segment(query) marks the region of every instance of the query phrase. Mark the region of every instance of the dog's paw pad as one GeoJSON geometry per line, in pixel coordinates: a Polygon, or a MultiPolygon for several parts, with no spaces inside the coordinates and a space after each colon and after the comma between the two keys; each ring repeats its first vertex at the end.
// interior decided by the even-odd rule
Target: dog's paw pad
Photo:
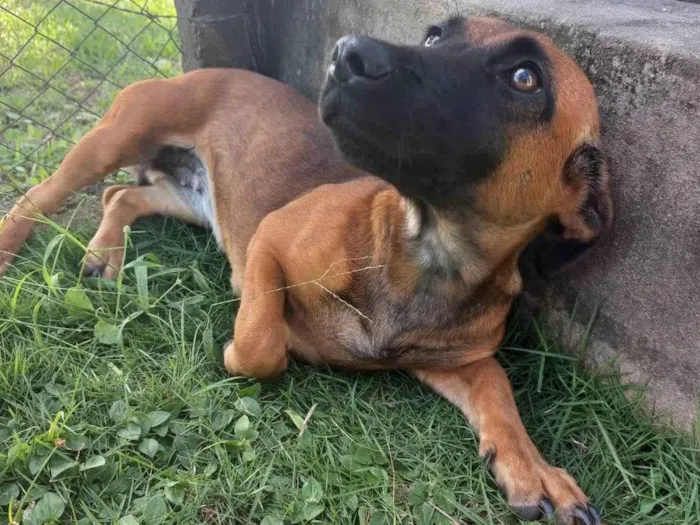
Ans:
{"type": "Polygon", "coordinates": [[[544,517],[551,518],[555,517],[555,508],[547,497],[543,497],[538,505],[514,505],[511,507],[514,513],[521,519],[527,521],[535,521],[544,517]]]}
{"type": "Polygon", "coordinates": [[[510,507],[516,516],[522,520],[527,521],[535,521],[541,518],[542,512],[539,506],[535,505],[514,505],[510,507]]]}

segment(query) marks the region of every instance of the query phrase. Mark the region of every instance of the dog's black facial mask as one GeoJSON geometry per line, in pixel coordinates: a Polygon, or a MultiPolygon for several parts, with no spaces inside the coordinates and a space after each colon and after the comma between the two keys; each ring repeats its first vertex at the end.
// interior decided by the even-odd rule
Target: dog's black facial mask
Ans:
{"type": "Polygon", "coordinates": [[[364,37],[345,37],[336,44],[319,104],[323,121],[332,131],[338,146],[349,162],[392,183],[404,195],[423,199],[438,207],[464,203],[474,183],[488,176],[499,164],[507,150],[509,129],[534,126],[551,120],[554,110],[554,99],[547,57],[534,39],[522,35],[493,47],[472,44],[466,37],[463,20],[456,18],[430,28],[421,46],[397,46],[364,37]]]}

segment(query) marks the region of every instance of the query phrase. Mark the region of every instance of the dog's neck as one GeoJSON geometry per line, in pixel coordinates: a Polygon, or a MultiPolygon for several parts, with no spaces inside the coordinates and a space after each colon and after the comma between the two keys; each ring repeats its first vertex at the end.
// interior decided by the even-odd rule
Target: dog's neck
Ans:
{"type": "Polygon", "coordinates": [[[518,288],[515,293],[519,292],[520,278],[517,266],[518,257],[528,237],[527,232],[533,225],[510,227],[499,226],[489,222],[473,210],[467,209],[443,211],[416,199],[402,197],[402,206],[404,214],[404,232],[408,254],[420,268],[430,273],[448,275],[458,275],[469,286],[476,286],[493,277],[496,272],[518,288]]]}
{"type": "Polygon", "coordinates": [[[404,214],[404,235],[407,252],[420,268],[427,272],[448,275],[463,273],[465,264],[469,264],[468,274],[479,280],[487,265],[467,229],[452,219],[440,214],[430,205],[422,201],[402,196],[402,203],[404,214]]]}

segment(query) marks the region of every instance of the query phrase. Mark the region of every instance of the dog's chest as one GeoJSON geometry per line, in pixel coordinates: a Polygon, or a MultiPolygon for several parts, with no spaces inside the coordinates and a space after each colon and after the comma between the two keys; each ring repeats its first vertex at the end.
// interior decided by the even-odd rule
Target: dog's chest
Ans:
{"type": "Polygon", "coordinates": [[[323,356],[324,361],[344,365],[351,363],[361,363],[366,366],[376,363],[378,367],[412,365],[426,363],[439,356],[440,361],[450,358],[450,354],[463,352],[466,346],[460,344],[458,332],[467,324],[472,313],[467,300],[462,296],[446,293],[446,286],[443,280],[428,280],[419,286],[410,297],[393,293],[385,279],[377,279],[365,285],[363,292],[353,296],[329,294],[313,307],[313,311],[295,310],[288,319],[290,327],[295,333],[293,345],[295,350],[312,362],[323,356]]]}
{"type": "Polygon", "coordinates": [[[362,323],[373,345],[371,358],[398,359],[405,353],[419,351],[412,342],[420,338],[426,340],[431,339],[437,342],[443,336],[468,324],[470,316],[469,301],[466,295],[451,293],[449,280],[441,277],[437,277],[422,281],[410,296],[393,294],[388,285],[372,290],[372,303],[371,322],[362,323]]]}

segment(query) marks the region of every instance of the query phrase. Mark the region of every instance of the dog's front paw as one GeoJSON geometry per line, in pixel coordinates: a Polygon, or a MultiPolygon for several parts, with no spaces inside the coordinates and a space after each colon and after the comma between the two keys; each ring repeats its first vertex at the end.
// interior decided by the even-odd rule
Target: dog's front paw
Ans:
{"type": "Polygon", "coordinates": [[[223,360],[225,369],[231,376],[250,377],[262,380],[273,380],[279,378],[287,368],[288,364],[288,358],[285,351],[279,352],[272,352],[266,353],[266,348],[261,346],[251,349],[246,353],[235,347],[234,340],[230,340],[224,345],[223,360]]]}
{"type": "Polygon", "coordinates": [[[532,443],[528,441],[523,443],[514,441],[498,448],[494,444],[482,441],[482,453],[498,484],[505,493],[512,510],[522,519],[530,521],[547,518],[554,519],[558,525],[601,525],[601,520],[598,510],[588,502],[588,498],[578,486],[576,482],[565,470],[551,466],[544,461],[532,443]]]}
{"type": "Polygon", "coordinates": [[[235,351],[234,343],[232,339],[226,342],[224,346],[223,357],[224,367],[230,376],[241,376],[243,375],[237,362],[235,351]]]}

